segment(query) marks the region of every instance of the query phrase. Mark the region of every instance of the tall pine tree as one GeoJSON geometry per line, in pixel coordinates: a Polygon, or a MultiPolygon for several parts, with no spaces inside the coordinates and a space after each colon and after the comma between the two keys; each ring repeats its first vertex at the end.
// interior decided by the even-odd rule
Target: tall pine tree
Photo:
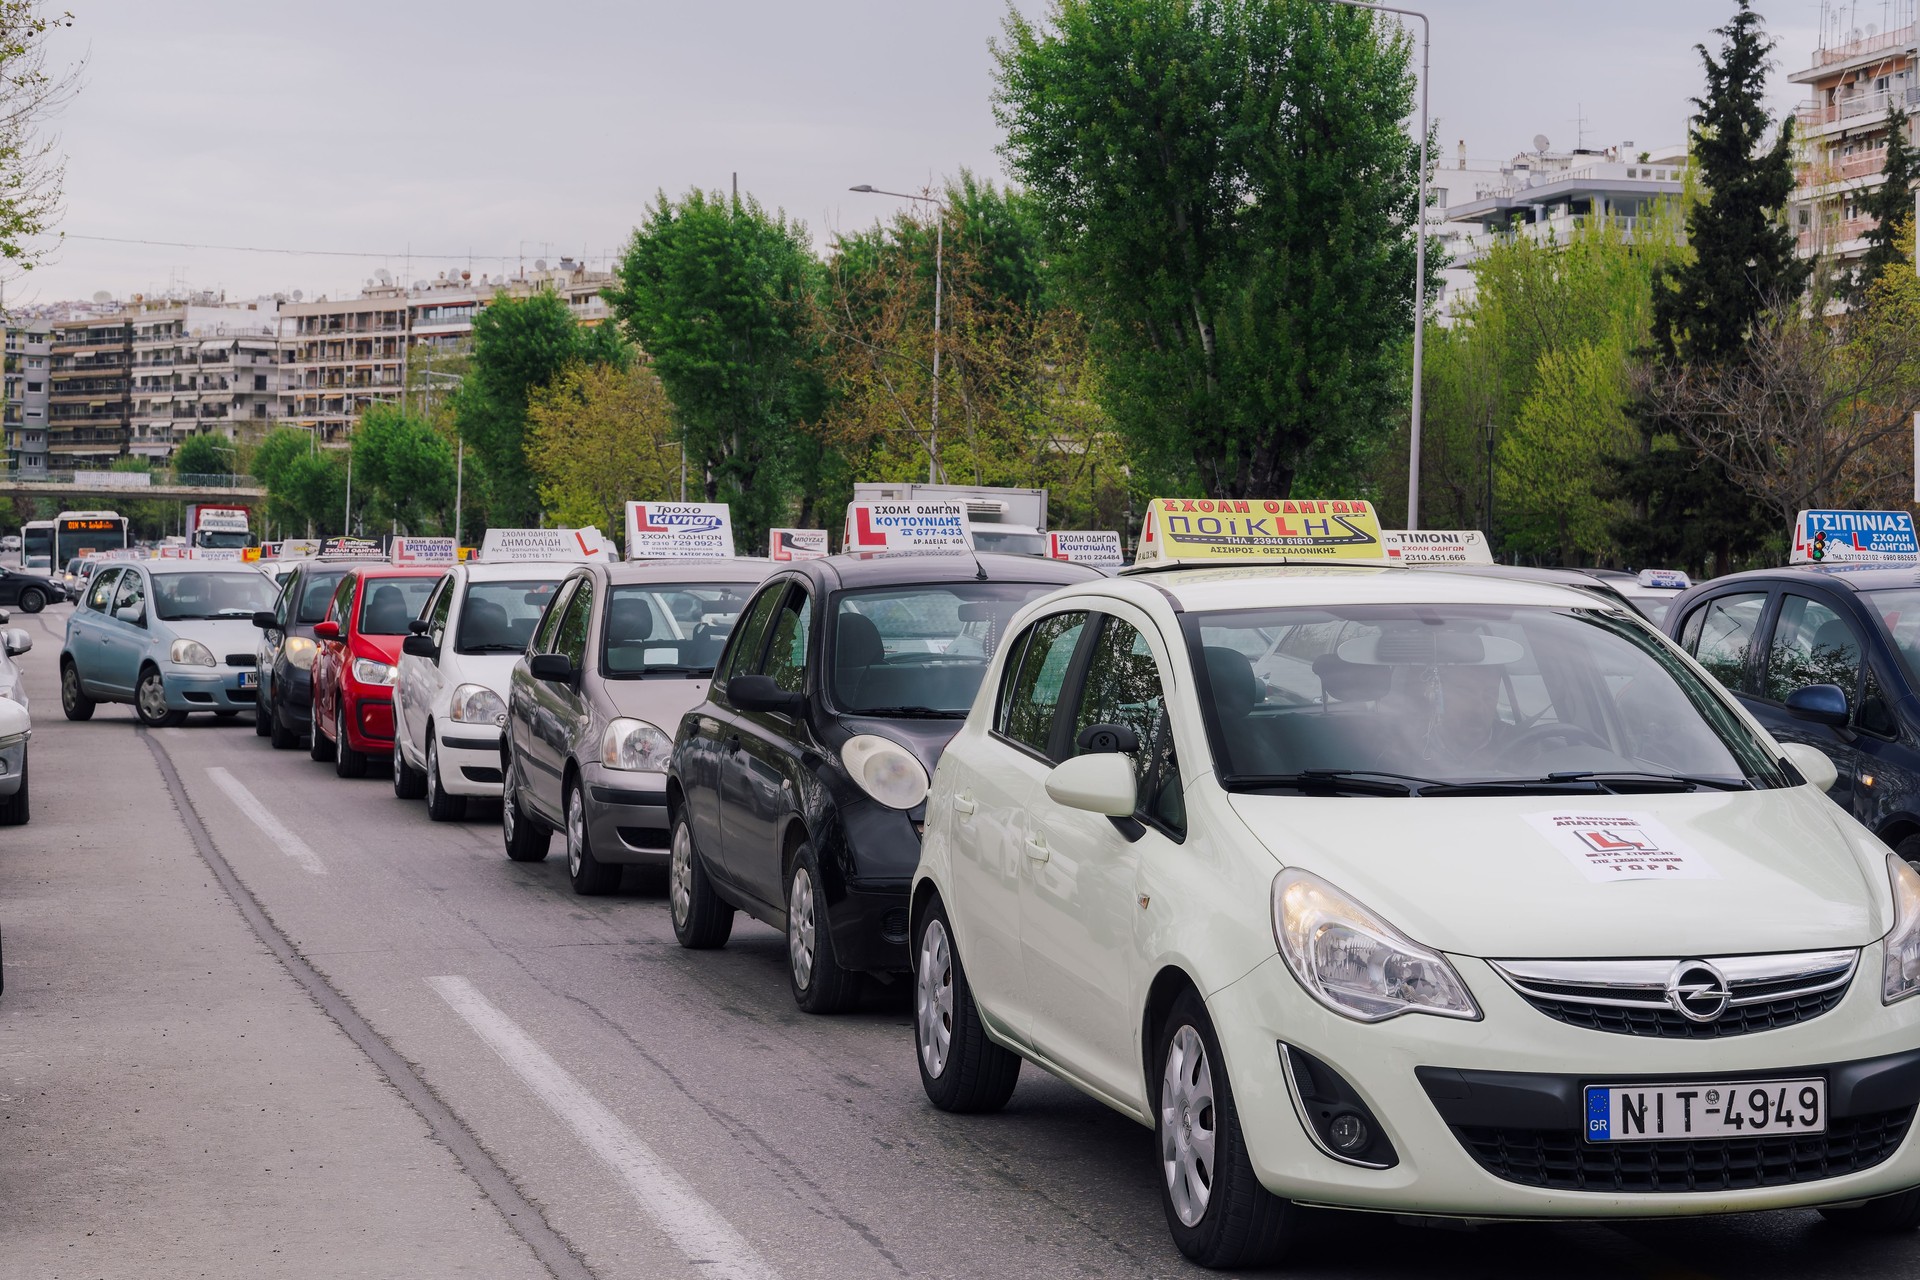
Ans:
{"type": "Polygon", "coordinates": [[[1913,183],[1920,174],[1920,160],[1907,136],[1908,115],[1896,105],[1889,112],[1887,124],[1887,143],[1883,165],[1884,183],[1866,198],[1865,210],[1876,219],[1876,225],[1867,234],[1868,250],[1860,261],[1856,279],[1858,289],[1863,291],[1889,267],[1904,263],[1904,250],[1896,241],[1896,236],[1913,212],[1913,183]]]}
{"type": "MultiPolygon", "coordinates": [[[[1689,142],[1705,198],[1688,212],[1688,236],[1694,259],[1661,281],[1654,300],[1654,378],[1670,378],[1679,367],[1725,367],[1744,358],[1754,325],[1769,308],[1794,300],[1805,288],[1811,265],[1795,256],[1793,238],[1781,214],[1793,187],[1791,121],[1784,121],[1771,147],[1764,138],[1771,125],[1764,103],[1767,62],[1773,46],[1749,0],[1740,0],[1738,12],[1716,34],[1723,40],[1719,57],[1697,45],[1708,81],[1689,142]]],[[[1774,531],[1770,517],[1715,464],[1683,441],[1676,424],[1656,417],[1643,402],[1635,416],[1644,441],[1642,453],[1618,463],[1615,492],[1633,503],[1637,514],[1616,531],[1623,548],[1636,564],[1711,565],[1715,575],[1727,572],[1733,557],[1753,551],[1774,531]]]]}

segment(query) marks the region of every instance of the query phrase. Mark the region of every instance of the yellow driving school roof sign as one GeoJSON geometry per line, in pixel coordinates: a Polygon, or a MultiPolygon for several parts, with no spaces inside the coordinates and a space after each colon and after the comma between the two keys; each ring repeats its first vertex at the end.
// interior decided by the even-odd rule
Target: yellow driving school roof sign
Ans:
{"type": "Polygon", "coordinates": [[[1161,498],[1150,501],[1136,558],[1136,566],[1241,562],[1290,563],[1384,563],[1386,559],[1378,516],[1368,502],[1359,500],[1183,499],[1161,498]]]}

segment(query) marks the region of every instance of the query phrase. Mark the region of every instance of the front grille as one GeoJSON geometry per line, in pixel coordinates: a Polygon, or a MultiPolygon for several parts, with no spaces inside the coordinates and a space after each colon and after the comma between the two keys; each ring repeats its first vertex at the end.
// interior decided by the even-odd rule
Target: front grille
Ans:
{"type": "Polygon", "coordinates": [[[1453,1125],[1455,1134],[1482,1168],[1505,1181],[1555,1190],[1619,1193],[1715,1192],[1804,1183],[1842,1176],[1877,1165],[1892,1156],[1904,1138],[1915,1112],[1911,1106],[1891,1111],[1831,1118],[1826,1134],[1655,1142],[1587,1143],[1578,1129],[1547,1130],[1453,1125]]]}
{"type": "Polygon", "coordinates": [[[1831,1011],[1843,1000],[1857,962],[1857,951],[1845,951],[1718,958],[1709,962],[1724,978],[1728,998],[1723,1012],[1706,1021],[1684,1015],[1668,992],[1670,975],[1702,962],[1665,960],[1548,961],[1500,961],[1491,966],[1528,1003],[1548,1017],[1583,1029],[1660,1038],[1710,1039],[1761,1032],[1802,1023],[1831,1011]]]}
{"type": "Polygon", "coordinates": [[[256,655],[247,653],[241,654],[230,654],[225,657],[225,663],[228,667],[241,668],[254,668],[257,664],[256,655]]]}

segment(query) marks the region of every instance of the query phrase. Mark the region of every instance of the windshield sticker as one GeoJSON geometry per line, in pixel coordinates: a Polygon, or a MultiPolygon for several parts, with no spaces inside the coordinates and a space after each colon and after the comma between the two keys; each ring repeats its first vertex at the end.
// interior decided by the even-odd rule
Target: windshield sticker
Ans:
{"type": "Polygon", "coordinates": [[[1646,879],[1719,879],[1718,873],[1698,854],[1678,839],[1656,818],[1643,813],[1585,814],[1529,814],[1528,821],[1577,865],[1590,881],[1601,882],[1646,879]]]}

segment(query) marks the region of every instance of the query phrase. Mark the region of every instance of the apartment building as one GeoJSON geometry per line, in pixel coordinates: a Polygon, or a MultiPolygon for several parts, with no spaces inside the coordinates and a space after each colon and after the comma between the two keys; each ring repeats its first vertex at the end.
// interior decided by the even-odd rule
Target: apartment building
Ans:
{"type": "MultiPolygon", "coordinates": [[[[1876,224],[1865,208],[1866,196],[1881,186],[1892,109],[1920,112],[1920,71],[1911,4],[1905,4],[1905,24],[1883,32],[1870,25],[1859,29],[1822,22],[1822,42],[1805,68],[1788,76],[1792,82],[1809,85],[1810,97],[1795,111],[1799,154],[1790,212],[1801,255],[1849,260],[1866,252],[1865,236],[1876,224]]],[[[1911,119],[1906,129],[1909,143],[1917,137],[1911,119]]]]}
{"type": "Polygon", "coordinates": [[[44,322],[30,321],[6,326],[4,338],[4,416],[8,471],[17,479],[46,479],[48,470],[48,418],[51,347],[51,328],[44,322]]]}
{"type": "Polygon", "coordinates": [[[131,425],[131,370],[133,323],[125,312],[54,323],[51,327],[47,445],[48,470],[105,469],[127,450],[131,425]]]}
{"type": "Polygon", "coordinates": [[[286,391],[276,301],[267,299],[245,304],[219,305],[209,302],[148,305],[133,315],[130,452],[163,461],[190,435],[213,433],[232,441],[242,429],[263,430],[285,417],[286,391]]]}

